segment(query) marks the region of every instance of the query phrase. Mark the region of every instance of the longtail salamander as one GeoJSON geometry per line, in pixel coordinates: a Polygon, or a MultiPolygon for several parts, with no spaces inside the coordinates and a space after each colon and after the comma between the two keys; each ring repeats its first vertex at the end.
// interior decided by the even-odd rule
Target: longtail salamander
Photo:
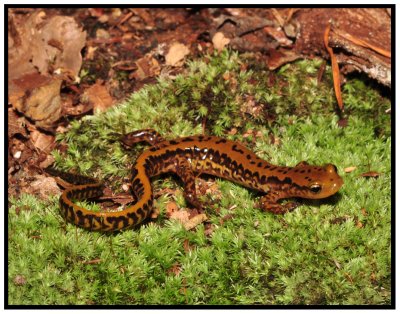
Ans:
{"type": "Polygon", "coordinates": [[[343,180],[338,174],[336,166],[329,164],[322,166],[313,166],[303,161],[293,167],[275,166],[260,158],[251,151],[239,143],[215,136],[193,136],[169,140],[164,140],[155,130],[147,129],[129,133],[122,138],[122,142],[128,146],[141,142],[146,142],[152,146],[144,151],[137,159],[132,169],[131,188],[135,203],[121,211],[115,212],[93,212],[74,204],[72,200],[80,200],[102,196],[103,185],[96,180],[84,177],[71,175],[74,185],[63,192],[60,198],[60,204],[62,213],[66,220],[86,229],[97,231],[115,231],[130,228],[143,222],[151,214],[153,203],[153,193],[150,178],[168,172],[176,173],[183,182],[185,199],[194,207],[201,210],[202,206],[197,197],[195,179],[198,174],[209,174],[229,180],[266,194],[260,198],[258,205],[265,211],[269,211],[276,214],[282,214],[293,210],[298,204],[293,202],[288,202],[282,205],[277,202],[281,199],[295,197],[311,199],[321,199],[335,194],[343,184],[343,180]]]}

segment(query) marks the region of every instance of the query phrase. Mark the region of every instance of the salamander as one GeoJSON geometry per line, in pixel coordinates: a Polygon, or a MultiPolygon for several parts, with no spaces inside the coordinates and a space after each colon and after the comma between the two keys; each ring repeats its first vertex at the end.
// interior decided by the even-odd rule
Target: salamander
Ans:
{"type": "Polygon", "coordinates": [[[328,197],[338,192],[343,183],[335,165],[314,166],[302,161],[293,167],[279,166],[274,165],[260,158],[246,147],[236,142],[214,136],[192,136],[169,140],[164,140],[155,130],[147,129],[129,133],[122,137],[122,143],[127,147],[139,142],[146,142],[151,145],[137,159],[132,168],[131,179],[131,190],[134,200],[133,204],[121,211],[113,212],[94,212],[79,206],[72,201],[98,197],[102,195],[103,184],[97,180],[77,175],[70,175],[69,181],[75,183],[64,191],[60,198],[60,205],[63,216],[68,221],[76,225],[90,230],[109,232],[131,228],[143,222],[151,214],[153,203],[153,191],[150,178],[165,173],[175,173],[182,181],[184,185],[184,196],[187,202],[196,208],[202,211],[202,205],[197,196],[195,181],[197,174],[208,174],[226,179],[263,193],[257,205],[263,210],[278,214],[282,214],[293,210],[299,205],[294,202],[279,203],[280,199],[293,198],[319,199],[328,197]]]}

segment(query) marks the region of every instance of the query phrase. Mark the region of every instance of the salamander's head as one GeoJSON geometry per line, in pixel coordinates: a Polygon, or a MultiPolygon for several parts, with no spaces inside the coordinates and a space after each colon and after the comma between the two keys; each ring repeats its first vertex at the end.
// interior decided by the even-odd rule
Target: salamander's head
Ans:
{"type": "Polygon", "coordinates": [[[338,174],[336,166],[332,164],[327,164],[323,166],[312,166],[305,162],[301,162],[292,169],[293,177],[293,182],[301,188],[301,192],[295,196],[311,199],[319,199],[328,197],[336,193],[340,189],[343,184],[343,180],[338,174]]]}

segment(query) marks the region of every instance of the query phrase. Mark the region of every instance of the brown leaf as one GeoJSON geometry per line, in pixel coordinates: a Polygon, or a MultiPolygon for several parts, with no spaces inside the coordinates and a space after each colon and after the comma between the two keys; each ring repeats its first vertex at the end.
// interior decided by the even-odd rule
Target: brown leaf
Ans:
{"type": "Polygon", "coordinates": [[[44,128],[49,127],[61,117],[61,105],[60,90],[62,81],[58,79],[45,76],[35,73],[29,73],[31,74],[26,74],[17,79],[14,79],[9,87],[10,97],[9,95],[9,100],[17,110],[36,122],[36,125],[44,128]]]}
{"type": "Polygon", "coordinates": [[[180,211],[175,211],[170,214],[169,216],[171,220],[177,220],[181,223],[184,224],[188,222],[189,222],[189,217],[190,215],[188,211],[182,210],[178,210],[180,211]]]}
{"type": "Polygon", "coordinates": [[[370,172],[366,172],[362,174],[360,174],[360,177],[371,177],[376,178],[380,176],[380,173],[375,171],[368,171],[370,172]]]}
{"type": "Polygon", "coordinates": [[[25,285],[27,281],[25,277],[21,275],[16,275],[13,280],[15,285],[20,286],[21,286],[25,285]]]}
{"type": "Polygon", "coordinates": [[[356,168],[357,170],[357,167],[355,166],[352,166],[344,168],[344,172],[347,173],[353,172],[356,168]]]}
{"type": "Polygon", "coordinates": [[[230,39],[225,37],[223,33],[222,32],[218,32],[213,36],[212,41],[214,48],[218,50],[219,52],[223,50],[225,46],[226,46],[230,43],[230,39]]]}
{"type": "Polygon", "coordinates": [[[188,221],[184,223],[184,227],[186,230],[190,230],[194,228],[198,225],[207,220],[209,218],[203,213],[198,215],[197,215],[188,221]]]}
{"type": "Polygon", "coordinates": [[[50,126],[60,117],[61,109],[60,89],[62,80],[53,73],[67,73],[77,77],[82,61],[80,52],[85,43],[86,33],[79,27],[72,17],[60,16],[46,17],[46,13],[42,11],[36,11],[24,19],[15,17],[10,13],[10,30],[8,37],[9,44],[8,57],[10,70],[8,79],[9,99],[10,103],[26,116],[35,121],[37,125],[45,128],[50,126]]]}
{"type": "Polygon", "coordinates": [[[333,49],[329,46],[329,42],[330,24],[328,24],[324,34],[324,43],[327,50],[331,58],[331,62],[333,75],[334,87],[335,93],[340,110],[343,110],[343,103],[341,94],[340,83],[340,73],[338,63],[335,54],[333,53],[333,49]]]}
{"type": "Polygon", "coordinates": [[[184,59],[190,52],[189,48],[185,45],[180,43],[173,43],[165,57],[166,63],[166,65],[173,66],[177,66],[181,65],[181,64],[184,59]]]}
{"type": "Polygon", "coordinates": [[[82,261],[82,264],[89,265],[94,264],[98,264],[102,262],[102,259],[98,258],[96,259],[95,259],[87,261],[82,261]]]}
{"type": "Polygon", "coordinates": [[[101,112],[106,110],[111,107],[114,103],[114,101],[110,94],[105,86],[100,84],[101,83],[96,83],[87,89],[84,93],[82,97],[93,106],[94,110],[97,110],[101,112]]]}
{"type": "Polygon", "coordinates": [[[33,145],[40,150],[46,152],[50,153],[50,152],[55,144],[55,136],[46,134],[37,130],[33,130],[30,135],[33,145]]]}
{"type": "Polygon", "coordinates": [[[80,69],[82,61],[80,52],[85,44],[86,33],[78,25],[72,17],[64,16],[54,16],[47,19],[45,11],[36,11],[25,19],[14,20],[16,33],[9,35],[9,65],[13,70],[10,78],[13,79],[27,73],[36,72],[36,68],[40,74],[52,72],[51,69],[63,68],[71,70],[76,77],[80,69]],[[18,45],[14,38],[19,37],[18,45]]]}
{"type": "Polygon", "coordinates": [[[171,201],[172,202],[168,202],[166,206],[166,215],[170,218],[173,213],[178,211],[179,209],[176,203],[171,201]]]}
{"type": "Polygon", "coordinates": [[[361,221],[357,220],[355,223],[356,228],[360,229],[364,227],[363,223],[361,221]]]}
{"type": "Polygon", "coordinates": [[[187,253],[193,250],[194,249],[194,245],[190,245],[189,240],[187,239],[185,239],[183,243],[184,251],[187,253]]]}
{"type": "Polygon", "coordinates": [[[135,62],[137,69],[132,75],[131,77],[137,79],[142,80],[149,77],[153,77],[159,74],[161,69],[160,65],[157,60],[150,55],[146,55],[142,58],[141,58],[135,62]]]}
{"type": "Polygon", "coordinates": [[[24,118],[19,117],[16,112],[13,108],[8,108],[8,137],[11,138],[16,134],[19,134],[25,137],[27,137],[28,134],[26,129],[24,126],[24,118]]]}
{"type": "Polygon", "coordinates": [[[292,49],[285,49],[283,48],[278,50],[274,48],[275,49],[268,49],[267,51],[268,57],[266,60],[267,65],[270,70],[274,70],[283,65],[284,64],[294,61],[302,57],[301,54],[298,53],[292,49]]]}
{"type": "Polygon", "coordinates": [[[170,269],[167,270],[167,273],[170,274],[175,274],[173,275],[178,276],[180,273],[182,268],[181,267],[179,263],[177,262],[173,264],[170,269]]]}
{"type": "Polygon", "coordinates": [[[60,190],[57,184],[55,179],[51,177],[47,177],[42,175],[36,175],[36,180],[31,183],[26,192],[30,194],[34,194],[39,196],[40,198],[45,200],[48,199],[50,195],[56,195],[60,193],[60,190]]]}
{"type": "Polygon", "coordinates": [[[367,216],[368,214],[365,208],[361,208],[361,212],[363,216],[367,216]]]}

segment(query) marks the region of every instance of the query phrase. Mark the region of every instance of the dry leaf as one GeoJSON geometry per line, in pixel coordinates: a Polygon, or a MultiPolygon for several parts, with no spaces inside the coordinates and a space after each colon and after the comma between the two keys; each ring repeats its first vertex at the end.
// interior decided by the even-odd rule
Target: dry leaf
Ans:
{"type": "Polygon", "coordinates": [[[177,276],[179,275],[181,271],[181,267],[178,262],[177,262],[173,264],[170,269],[167,270],[167,273],[176,275],[177,276]]]}
{"type": "Polygon", "coordinates": [[[28,134],[26,129],[24,126],[24,118],[19,117],[16,112],[13,108],[8,108],[8,137],[11,138],[16,134],[19,134],[25,137],[27,137],[28,134]]]}
{"type": "Polygon", "coordinates": [[[36,148],[37,148],[42,151],[50,153],[55,143],[55,136],[46,134],[37,130],[33,130],[30,135],[32,142],[36,148]]]}
{"type": "Polygon", "coordinates": [[[212,42],[214,46],[214,48],[218,50],[219,52],[223,50],[225,46],[229,44],[230,43],[230,39],[225,37],[223,33],[221,32],[216,32],[212,39],[212,42]]]}
{"type": "Polygon", "coordinates": [[[114,101],[110,94],[105,86],[98,83],[96,83],[90,87],[86,90],[83,96],[83,98],[93,105],[94,110],[97,111],[96,110],[101,112],[106,110],[111,107],[114,103],[114,101]]]}
{"type": "Polygon", "coordinates": [[[29,188],[26,193],[38,195],[41,199],[48,199],[50,195],[55,195],[60,193],[60,190],[55,179],[51,177],[47,177],[42,175],[37,175],[35,181],[31,183],[29,188]]]}
{"type": "Polygon", "coordinates": [[[189,220],[189,212],[184,210],[179,210],[181,211],[176,211],[171,213],[169,217],[170,217],[171,220],[177,220],[181,223],[184,224],[188,222],[189,220]]]}
{"type": "Polygon", "coordinates": [[[48,75],[56,70],[77,77],[82,61],[80,51],[84,47],[86,35],[72,17],[62,16],[54,16],[47,19],[45,11],[36,11],[25,19],[18,19],[11,14],[9,16],[10,29],[8,35],[9,48],[8,53],[8,63],[10,70],[8,78],[9,102],[26,116],[35,121],[37,125],[45,128],[51,126],[61,115],[60,90],[62,79],[48,75]]]}
{"type": "Polygon", "coordinates": [[[173,66],[179,66],[184,59],[186,55],[188,55],[190,52],[189,48],[185,45],[180,43],[173,43],[165,57],[166,61],[166,65],[173,66]]]}
{"type": "Polygon", "coordinates": [[[368,214],[365,208],[363,208],[362,207],[361,212],[363,216],[367,216],[368,214]]]}
{"type": "Polygon", "coordinates": [[[361,221],[357,220],[357,222],[355,224],[356,228],[360,229],[364,227],[364,226],[361,221]]]}
{"type": "Polygon", "coordinates": [[[190,230],[194,228],[198,225],[207,220],[208,219],[206,215],[203,213],[198,215],[197,215],[193,217],[193,218],[188,221],[184,223],[184,227],[186,230],[190,230]]]}
{"type": "Polygon", "coordinates": [[[362,177],[371,177],[376,178],[380,176],[380,173],[375,171],[370,171],[365,173],[364,173],[359,176],[362,177]]]}
{"type": "Polygon", "coordinates": [[[166,206],[166,215],[169,217],[171,217],[172,213],[177,212],[179,208],[178,207],[176,203],[174,202],[168,202],[166,206]]]}
{"type": "Polygon", "coordinates": [[[132,77],[136,79],[142,80],[149,77],[153,77],[159,74],[161,69],[161,68],[157,60],[150,55],[145,55],[145,56],[137,60],[135,63],[137,67],[137,70],[133,73],[132,77]]]}
{"type": "Polygon", "coordinates": [[[27,279],[24,276],[20,275],[16,275],[13,280],[14,284],[18,286],[22,286],[26,284],[27,283],[27,279]]]}
{"type": "Polygon", "coordinates": [[[341,94],[340,83],[340,73],[338,63],[335,54],[334,55],[333,50],[329,45],[329,39],[330,25],[329,23],[326,29],[325,28],[324,39],[324,43],[327,50],[331,58],[331,63],[333,75],[334,87],[335,93],[340,110],[343,110],[343,103],[341,94]]]}
{"type": "Polygon", "coordinates": [[[48,77],[35,73],[30,74],[26,74],[17,79],[14,79],[10,88],[9,100],[17,110],[36,122],[36,125],[44,128],[49,127],[61,117],[61,104],[60,91],[62,80],[48,77]]]}
{"type": "Polygon", "coordinates": [[[87,261],[82,261],[82,264],[90,265],[93,264],[98,264],[102,262],[102,259],[98,258],[96,259],[95,259],[87,261]]]}
{"type": "Polygon", "coordinates": [[[10,80],[27,73],[36,72],[36,68],[42,74],[49,73],[50,67],[54,69],[59,68],[70,69],[76,76],[80,69],[82,61],[80,51],[85,46],[86,34],[78,25],[72,17],[64,16],[54,16],[47,19],[45,12],[41,11],[35,12],[26,19],[17,21],[12,19],[15,24],[15,33],[9,33],[9,65],[13,70],[10,74],[10,80]]]}
{"type": "Polygon", "coordinates": [[[357,170],[357,167],[355,166],[352,166],[344,168],[344,172],[347,173],[353,172],[356,168],[357,170]]]}

